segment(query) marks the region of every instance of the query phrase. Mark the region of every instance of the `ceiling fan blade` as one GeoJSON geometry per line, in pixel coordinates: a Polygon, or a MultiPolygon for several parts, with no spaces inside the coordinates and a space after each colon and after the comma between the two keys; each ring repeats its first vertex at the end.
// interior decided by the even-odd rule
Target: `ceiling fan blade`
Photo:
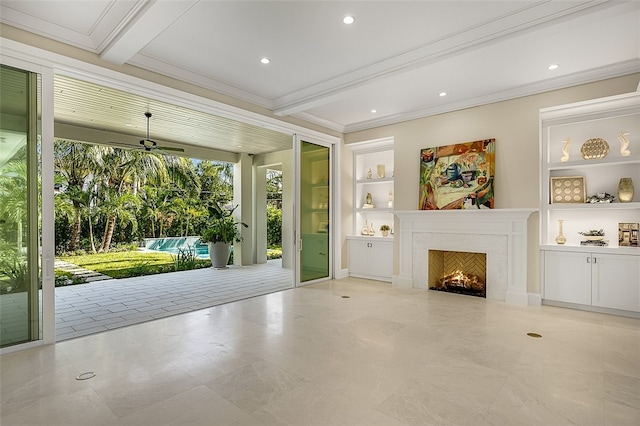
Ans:
{"type": "Polygon", "coordinates": [[[145,148],[141,147],[140,147],[122,142],[113,141],[109,141],[108,144],[111,146],[118,147],[118,148],[134,150],[140,150],[145,148]]]}
{"type": "Polygon", "coordinates": [[[184,150],[183,148],[169,147],[157,147],[157,149],[164,151],[182,152],[184,152],[184,150]]]}

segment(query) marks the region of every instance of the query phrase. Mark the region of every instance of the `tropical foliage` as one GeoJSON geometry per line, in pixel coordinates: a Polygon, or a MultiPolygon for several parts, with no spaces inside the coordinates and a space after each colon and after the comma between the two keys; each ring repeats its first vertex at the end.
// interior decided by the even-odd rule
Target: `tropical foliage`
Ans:
{"type": "Polygon", "coordinates": [[[155,237],[199,235],[206,229],[211,207],[229,202],[233,196],[233,164],[208,161],[194,161],[173,156],[78,143],[72,141],[56,140],[54,163],[58,190],[56,197],[56,244],[58,253],[88,252],[93,253],[109,252],[115,244],[140,243],[144,238],[155,237]]]}
{"type": "MultiPolygon", "coordinates": [[[[58,190],[55,197],[56,225],[56,247],[58,253],[99,253],[112,251],[114,247],[129,244],[139,244],[146,238],[152,238],[199,235],[206,241],[215,228],[225,233],[219,237],[213,237],[212,241],[239,240],[238,226],[245,226],[234,221],[230,210],[219,207],[229,205],[233,197],[233,167],[231,163],[196,160],[140,151],[93,145],[64,140],[56,140],[54,154],[55,180],[58,190]],[[230,234],[230,224],[237,232],[230,234]]],[[[281,212],[282,172],[269,170],[267,175],[268,223],[268,243],[269,247],[281,245],[281,212]]]]}

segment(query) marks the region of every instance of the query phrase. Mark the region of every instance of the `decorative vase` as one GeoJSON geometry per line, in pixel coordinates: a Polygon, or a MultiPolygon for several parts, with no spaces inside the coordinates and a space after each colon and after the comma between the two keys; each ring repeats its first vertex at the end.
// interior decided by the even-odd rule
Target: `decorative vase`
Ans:
{"type": "Polygon", "coordinates": [[[229,260],[230,254],[231,243],[215,242],[209,242],[209,253],[210,259],[212,263],[212,267],[216,269],[226,269],[229,260]]]}
{"type": "Polygon", "coordinates": [[[383,164],[378,164],[377,167],[377,174],[378,178],[384,178],[385,176],[385,165],[383,164]]]}
{"type": "Polygon", "coordinates": [[[368,204],[372,204],[372,197],[371,193],[368,192],[366,195],[365,199],[365,203],[368,204]]]}
{"type": "Polygon", "coordinates": [[[563,220],[558,220],[559,229],[559,233],[555,240],[557,244],[565,244],[567,240],[566,238],[563,234],[563,220]]]}
{"type": "Polygon", "coordinates": [[[368,221],[365,220],[365,222],[364,226],[361,231],[361,235],[363,235],[368,236],[370,228],[369,229],[368,221]]]}
{"type": "Polygon", "coordinates": [[[634,197],[634,188],[632,179],[630,177],[626,177],[620,179],[618,187],[618,198],[620,202],[632,202],[634,197]]]}
{"type": "Polygon", "coordinates": [[[389,234],[389,230],[382,230],[381,233],[383,237],[387,237],[389,234]]]}

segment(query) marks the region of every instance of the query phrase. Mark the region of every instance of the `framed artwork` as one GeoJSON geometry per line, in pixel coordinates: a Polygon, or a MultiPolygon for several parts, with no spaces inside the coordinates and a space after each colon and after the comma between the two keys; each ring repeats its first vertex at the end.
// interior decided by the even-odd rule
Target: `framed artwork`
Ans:
{"type": "Polygon", "coordinates": [[[638,223],[618,223],[619,237],[619,246],[638,247],[640,224],[638,223]]]}
{"type": "Polygon", "coordinates": [[[562,203],[586,203],[585,186],[585,178],[582,176],[573,176],[571,177],[550,177],[550,200],[551,204],[562,203]]]}
{"type": "Polygon", "coordinates": [[[495,142],[495,138],[477,141],[422,149],[420,153],[420,186],[419,209],[424,210],[473,209],[488,208],[494,208],[495,142]]]}

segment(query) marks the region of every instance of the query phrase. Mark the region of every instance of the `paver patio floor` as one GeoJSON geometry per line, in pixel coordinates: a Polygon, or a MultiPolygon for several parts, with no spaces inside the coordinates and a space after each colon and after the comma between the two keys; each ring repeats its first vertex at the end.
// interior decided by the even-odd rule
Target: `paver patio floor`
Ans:
{"type": "Polygon", "coordinates": [[[281,268],[281,260],[272,260],[264,264],[244,266],[231,266],[226,269],[218,270],[210,268],[122,279],[114,279],[79,285],[55,288],[56,307],[56,340],[60,341],[210,307],[247,298],[293,288],[293,270],[281,268]]]}

